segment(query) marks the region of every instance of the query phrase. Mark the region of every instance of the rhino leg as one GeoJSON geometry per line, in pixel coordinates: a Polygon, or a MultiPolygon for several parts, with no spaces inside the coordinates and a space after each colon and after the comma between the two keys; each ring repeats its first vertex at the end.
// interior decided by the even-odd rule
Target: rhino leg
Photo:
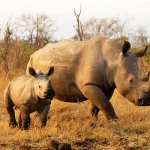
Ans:
{"type": "Polygon", "coordinates": [[[9,101],[6,101],[6,109],[9,115],[9,126],[13,128],[17,126],[17,123],[15,117],[15,113],[13,107],[14,105],[12,101],[11,100],[7,100],[9,101]]]}
{"type": "Polygon", "coordinates": [[[91,84],[87,84],[82,88],[81,89],[82,93],[86,96],[85,97],[89,99],[90,101],[91,99],[91,102],[103,112],[108,120],[114,119],[118,119],[117,118],[116,114],[111,104],[102,91],[99,86],[91,84]]]}
{"type": "Polygon", "coordinates": [[[23,130],[27,130],[29,128],[30,124],[30,118],[29,107],[28,107],[24,105],[22,105],[21,107],[20,105],[20,109],[22,124],[21,129],[23,130]]]}
{"type": "Polygon", "coordinates": [[[43,108],[39,108],[38,113],[40,114],[41,126],[41,127],[45,127],[47,123],[47,117],[49,112],[50,106],[50,104],[45,105],[43,108]]]}

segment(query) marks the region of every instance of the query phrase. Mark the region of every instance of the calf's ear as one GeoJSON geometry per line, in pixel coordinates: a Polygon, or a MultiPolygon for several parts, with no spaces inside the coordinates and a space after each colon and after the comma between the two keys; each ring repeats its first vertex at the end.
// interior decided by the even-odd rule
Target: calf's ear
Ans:
{"type": "Polygon", "coordinates": [[[129,42],[128,41],[124,41],[123,48],[122,49],[122,53],[125,54],[126,54],[126,53],[130,48],[131,46],[129,42]]]}
{"type": "Polygon", "coordinates": [[[31,67],[29,67],[29,74],[34,77],[38,76],[37,75],[36,71],[31,67]]]}
{"type": "Polygon", "coordinates": [[[52,68],[51,66],[49,70],[46,74],[47,77],[52,75],[54,72],[54,66],[52,66],[52,68]]]}
{"type": "Polygon", "coordinates": [[[134,53],[137,57],[141,57],[144,56],[148,48],[148,44],[146,47],[135,52],[134,53]]]}

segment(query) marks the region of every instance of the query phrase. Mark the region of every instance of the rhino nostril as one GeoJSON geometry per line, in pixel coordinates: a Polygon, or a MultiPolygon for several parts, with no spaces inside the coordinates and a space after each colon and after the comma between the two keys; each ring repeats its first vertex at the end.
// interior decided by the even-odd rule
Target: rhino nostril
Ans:
{"type": "Polygon", "coordinates": [[[44,94],[47,94],[47,92],[44,92],[44,94]]]}

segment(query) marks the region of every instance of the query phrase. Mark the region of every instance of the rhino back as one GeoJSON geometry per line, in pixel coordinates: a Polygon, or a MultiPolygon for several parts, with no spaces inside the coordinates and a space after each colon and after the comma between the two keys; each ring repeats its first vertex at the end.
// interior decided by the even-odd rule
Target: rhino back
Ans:
{"type": "Polygon", "coordinates": [[[47,72],[47,71],[51,65],[52,66],[66,67],[70,66],[71,63],[74,59],[75,61],[75,56],[79,54],[77,53],[81,53],[80,52],[79,50],[76,50],[76,46],[77,48],[80,42],[76,42],[75,45],[73,41],[62,41],[62,42],[54,44],[49,44],[43,48],[37,51],[31,55],[30,59],[30,63],[36,65],[33,67],[37,68],[41,68],[42,66],[42,71],[47,72]]]}

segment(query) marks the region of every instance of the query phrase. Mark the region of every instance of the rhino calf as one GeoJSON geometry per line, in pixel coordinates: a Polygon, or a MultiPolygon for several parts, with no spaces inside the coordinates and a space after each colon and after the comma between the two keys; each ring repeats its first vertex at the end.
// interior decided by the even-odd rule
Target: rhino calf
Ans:
{"type": "Polygon", "coordinates": [[[54,67],[51,67],[48,72],[49,73],[43,74],[40,70],[38,74],[33,68],[29,67],[29,74],[31,75],[24,75],[20,77],[16,78],[9,83],[4,93],[4,99],[6,108],[9,115],[9,126],[13,127],[17,126],[19,123],[19,127],[24,130],[28,129],[28,128],[30,124],[30,113],[37,111],[39,113],[42,126],[46,126],[47,121],[47,117],[49,110],[51,100],[55,95],[55,93],[52,87],[51,82],[48,77],[53,74],[54,70],[54,67]],[[15,118],[15,114],[13,106],[17,107],[20,111],[19,120],[18,124],[17,123],[15,118]]]}

